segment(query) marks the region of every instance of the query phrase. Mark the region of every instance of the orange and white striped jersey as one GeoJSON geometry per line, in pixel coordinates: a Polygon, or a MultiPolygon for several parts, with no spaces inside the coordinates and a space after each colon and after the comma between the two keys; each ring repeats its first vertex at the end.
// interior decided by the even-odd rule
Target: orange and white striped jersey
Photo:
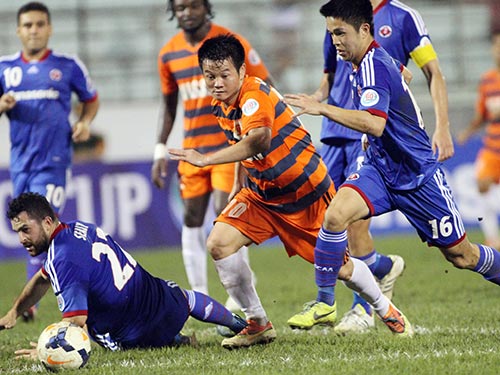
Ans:
{"type": "Polygon", "coordinates": [[[283,213],[293,213],[305,208],[322,197],[332,184],[325,165],[316,151],[312,143],[311,137],[298,118],[293,118],[294,111],[283,102],[281,95],[274,89],[258,78],[246,76],[244,80],[238,97],[233,105],[225,108],[221,102],[214,99],[214,112],[231,145],[245,137],[250,130],[261,127],[267,127],[271,129],[272,138],[270,149],[263,153],[241,162],[248,174],[249,186],[261,202],[271,209],[283,213]]]}
{"type": "Polygon", "coordinates": [[[210,29],[204,40],[193,46],[186,41],[183,30],[177,34],[166,43],[159,52],[158,65],[162,93],[166,95],[178,91],[183,102],[184,114],[184,135],[183,148],[193,148],[203,153],[212,152],[227,146],[227,140],[212,113],[211,102],[212,98],[207,89],[198,61],[198,50],[205,40],[221,34],[234,34],[240,41],[244,47],[246,54],[245,60],[247,72],[252,75],[257,76],[265,80],[269,77],[269,73],[259,56],[246,39],[219,25],[212,24],[210,29]]]}
{"type": "Polygon", "coordinates": [[[476,107],[477,112],[483,115],[483,118],[488,122],[484,139],[484,148],[497,154],[500,155],[500,71],[497,69],[492,69],[482,75],[479,85],[479,95],[476,107]]]}

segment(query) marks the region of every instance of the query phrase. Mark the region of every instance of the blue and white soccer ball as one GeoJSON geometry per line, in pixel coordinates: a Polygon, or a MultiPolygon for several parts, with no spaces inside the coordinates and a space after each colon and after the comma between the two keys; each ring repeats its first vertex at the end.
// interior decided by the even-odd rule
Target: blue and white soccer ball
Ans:
{"type": "Polygon", "coordinates": [[[65,321],[51,324],[44,329],[39,337],[37,347],[38,358],[45,367],[53,371],[57,371],[61,369],[72,369],[84,367],[90,357],[91,349],[91,345],[89,336],[82,328],[75,324],[65,321]]]}

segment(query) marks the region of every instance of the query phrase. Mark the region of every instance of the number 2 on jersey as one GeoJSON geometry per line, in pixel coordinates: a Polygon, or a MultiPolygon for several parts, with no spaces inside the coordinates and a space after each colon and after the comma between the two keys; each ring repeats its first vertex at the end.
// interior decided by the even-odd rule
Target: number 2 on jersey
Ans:
{"type": "Polygon", "coordinates": [[[137,263],[128,253],[122,250],[129,262],[122,269],[122,267],[116,254],[112,248],[105,243],[99,242],[95,242],[92,247],[92,256],[96,261],[101,262],[101,255],[105,255],[109,262],[111,267],[115,288],[116,287],[120,292],[132,276],[135,270],[137,263]]]}

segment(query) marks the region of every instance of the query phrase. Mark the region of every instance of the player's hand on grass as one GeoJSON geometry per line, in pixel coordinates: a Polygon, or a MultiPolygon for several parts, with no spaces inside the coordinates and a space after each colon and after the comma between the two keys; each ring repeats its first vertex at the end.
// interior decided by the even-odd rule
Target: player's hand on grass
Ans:
{"type": "Polygon", "coordinates": [[[1,318],[0,319],[0,330],[13,328],[16,325],[17,321],[17,315],[15,311],[14,310],[10,310],[6,315],[1,318]]]}
{"type": "Polygon", "coordinates": [[[38,360],[38,356],[36,348],[37,347],[37,343],[33,342],[29,342],[32,347],[33,348],[25,349],[20,349],[15,351],[14,353],[16,357],[14,357],[18,360],[26,360],[24,359],[36,361],[38,360]]]}

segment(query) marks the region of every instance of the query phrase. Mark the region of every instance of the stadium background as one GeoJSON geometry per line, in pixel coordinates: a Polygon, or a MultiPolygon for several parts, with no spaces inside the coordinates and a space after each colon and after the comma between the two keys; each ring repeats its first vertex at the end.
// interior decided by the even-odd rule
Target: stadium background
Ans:
{"type": "MultiPolygon", "coordinates": [[[[102,105],[92,127],[94,131],[104,136],[106,147],[101,161],[75,165],[73,179],[68,188],[69,200],[62,219],[78,218],[97,222],[127,248],[179,245],[180,239],[181,206],[174,181],[175,166],[171,164],[168,189],[160,192],[149,183],[149,169],[158,126],[160,95],[155,59],[161,46],[178,30],[175,20],[169,21],[165,1],[153,0],[134,1],[130,0],[46,0],[50,8],[54,33],[49,46],[57,51],[76,54],[85,62],[98,89],[102,105]]],[[[270,69],[281,92],[312,92],[319,82],[322,70],[321,44],[324,33],[324,22],[317,10],[326,1],[261,0],[213,0],[215,21],[245,35],[259,52],[270,69]]],[[[419,10],[426,23],[446,78],[449,92],[450,120],[454,136],[472,119],[478,79],[483,72],[492,66],[489,39],[490,30],[500,17],[500,6],[497,1],[441,0],[437,1],[406,0],[405,3],[419,10]]],[[[457,149],[456,157],[445,165],[449,181],[454,190],[467,227],[477,226],[478,214],[473,210],[477,194],[474,189],[472,161],[481,142],[476,138],[470,144],[457,149]]],[[[15,30],[16,10],[26,1],[1,2],[0,7],[0,23],[4,26],[0,35],[0,55],[11,54],[20,49],[15,30]]],[[[8,123],[3,115],[0,119],[0,209],[3,213],[10,194],[10,183],[8,175],[8,123]]],[[[433,133],[434,121],[432,104],[423,75],[412,62],[409,67],[415,73],[411,87],[419,102],[429,133],[433,133]]],[[[0,258],[17,256],[17,238],[3,214],[0,220],[0,258]]],[[[390,214],[374,220],[373,231],[385,234],[412,230],[399,214],[390,214]]],[[[317,143],[321,119],[308,116],[302,119],[317,143]]],[[[168,146],[179,146],[182,138],[182,116],[179,116],[168,146]]]]}

